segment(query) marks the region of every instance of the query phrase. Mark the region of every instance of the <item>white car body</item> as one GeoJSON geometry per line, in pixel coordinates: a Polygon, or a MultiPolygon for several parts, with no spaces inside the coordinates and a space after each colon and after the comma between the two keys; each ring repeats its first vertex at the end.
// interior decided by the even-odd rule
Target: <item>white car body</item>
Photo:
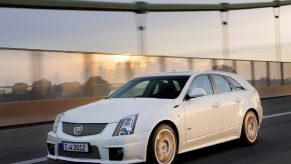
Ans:
{"type": "Polygon", "coordinates": [[[166,76],[172,76],[189,75],[190,77],[178,97],[173,99],[135,98],[110,98],[91,103],[65,112],[61,118],[57,121],[57,132],[48,132],[47,143],[54,145],[54,154],[48,153],[48,159],[78,162],[101,163],[134,163],[147,161],[147,149],[151,134],[157,125],[164,123],[170,125],[175,131],[177,137],[178,145],[177,154],[182,153],[197,149],[240,138],[242,130],[243,121],[247,111],[251,110],[255,112],[258,118],[260,124],[263,118],[263,113],[259,96],[255,88],[242,78],[235,74],[218,71],[206,71],[200,72],[193,71],[189,72],[181,72],[163,73],[140,76],[143,77],[166,76]],[[185,97],[194,78],[200,75],[212,75],[216,74],[230,77],[237,81],[245,90],[242,90],[203,96],[185,101],[185,97]],[[89,143],[90,146],[95,146],[99,149],[100,159],[78,158],[59,155],[61,142],[84,143],[89,143]],[[63,132],[62,125],[65,122],[82,124],[83,123],[106,123],[107,125],[101,133],[95,135],[81,136],[73,136],[63,132]],[[126,135],[112,136],[120,120],[126,116],[139,114],[138,115],[133,134],[126,135]],[[109,160],[109,148],[123,148],[123,156],[122,160],[109,160]]]}

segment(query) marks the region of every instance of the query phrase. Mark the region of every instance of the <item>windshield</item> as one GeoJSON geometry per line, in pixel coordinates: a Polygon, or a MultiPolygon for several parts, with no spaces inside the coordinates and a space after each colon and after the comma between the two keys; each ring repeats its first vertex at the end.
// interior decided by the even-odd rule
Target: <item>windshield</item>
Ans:
{"type": "Polygon", "coordinates": [[[190,76],[156,76],[154,77],[143,77],[135,79],[129,82],[122,87],[111,95],[109,98],[150,98],[169,99],[173,99],[178,97],[183,88],[190,76]]]}

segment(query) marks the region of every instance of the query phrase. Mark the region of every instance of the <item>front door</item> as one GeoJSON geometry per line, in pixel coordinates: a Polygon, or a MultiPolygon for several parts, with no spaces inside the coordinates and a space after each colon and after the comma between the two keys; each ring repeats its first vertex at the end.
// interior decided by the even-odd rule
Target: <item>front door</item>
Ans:
{"type": "Polygon", "coordinates": [[[207,138],[212,138],[214,139],[213,135],[221,130],[221,111],[220,106],[217,95],[214,95],[213,89],[208,75],[198,75],[193,81],[189,89],[190,90],[193,88],[201,88],[205,90],[208,95],[196,98],[193,98],[189,100],[184,100],[183,105],[184,105],[186,121],[185,120],[186,128],[186,140],[188,146],[192,146],[199,145],[206,142],[207,138]]]}

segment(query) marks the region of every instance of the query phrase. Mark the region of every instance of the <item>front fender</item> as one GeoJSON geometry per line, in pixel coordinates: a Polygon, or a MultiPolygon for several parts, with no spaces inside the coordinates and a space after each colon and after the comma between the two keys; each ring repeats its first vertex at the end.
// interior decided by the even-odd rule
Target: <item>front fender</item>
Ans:
{"type": "MultiPolygon", "coordinates": [[[[185,130],[185,126],[184,111],[183,107],[180,106],[175,108],[172,106],[168,106],[161,109],[155,109],[144,111],[139,114],[138,120],[135,128],[136,132],[143,131],[147,131],[149,130],[153,132],[154,128],[159,124],[164,121],[169,121],[175,125],[178,133],[179,142],[179,147],[178,152],[181,152],[179,151],[182,145],[180,143],[183,143],[185,136],[184,134],[185,130]]],[[[147,140],[149,141],[150,137],[150,135],[147,140]]]]}

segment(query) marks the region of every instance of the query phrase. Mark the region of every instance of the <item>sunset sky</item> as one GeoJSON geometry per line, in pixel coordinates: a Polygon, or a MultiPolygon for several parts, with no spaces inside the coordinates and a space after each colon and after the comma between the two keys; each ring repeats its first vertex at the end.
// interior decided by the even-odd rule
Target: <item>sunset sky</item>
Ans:
{"type": "MultiPolygon", "coordinates": [[[[0,8],[0,13],[0,47],[30,48],[41,49],[64,50],[91,51],[104,53],[127,54],[137,54],[137,34],[135,22],[135,17],[134,13],[116,12],[68,11],[44,10],[15,9],[0,8]]],[[[195,57],[216,58],[222,58],[222,36],[220,14],[219,12],[185,12],[181,13],[146,13],[147,51],[149,55],[191,56],[195,57]]],[[[229,16],[230,58],[238,59],[261,60],[265,60],[272,61],[276,60],[275,47],[275,34],[273,8],[235,11],[230,11],[229,16]]],[[[281,8],[280,12],[281,30],[282,54],[282,61],[291,61],[291,6],[281,8]]],[[[17,70],[29,70],[26,65],[23,69],[20,60],[29,65],[29,58],[9,55],[0,52],[1,75],[0,80],[0,85],[13,83],[8,79],[13,77],[13,73],[8,73],[1,68],[10,66],[12,72],[17,72],[17,70]],[[8,65],[10,60],[12,64],[8,65]],[[12,69],[11,65],[16,67],[12,69]]],[[[234,0],[230,1],[212,0],[148,0],[145,2],[154,3],[217,3],[226,2],[233,3],[256,2],[262,2],[266,0],[234,0]]],[[[63,57],[51,57],[46,60],[55,60],[55,64],[62,63],[63,57]]],[[[114,2],[135,2],[127,0],[122,1],[110,0],[114,2]]],[[[29,73],[25,72],[23,76],[27,77],[29,73]]]]}
{"type": "MultiPolygon", "coordinates": [[[[61,11],[10,9],[2,9],[0,11],[0,18],[1,22],[0,31],[0,46],[7,47],[19,47],[43,49],[78,50],[103,52],[118,53],[137,53],[137,40],[134,13],[106,12],[68,11],[61,11]]],[[[186,12],[184,13],[150,13],[146,15],[147,27],[147,41],[148,53],[152,55],[172,55],[189,56],[212,57],[222,57],[221,52],[222,43],[221,42],[221,29],[220,16],[219,12],[186,12]]],[[[273,8],[236,11],[229,12],[229,26],[230,38],[231,58],[255,59],[264,60],[275,60],[275,38],[274,27],[273,8]]],[[[291,23],[290,19],[291,11],[291,7],[281,7],[281,27],[282,57],[284,61],[291,61],[291,30],[291,23]]],[[[146,2],[153,3],[216,3],[227,2],[232,3],[255,2],[266,1],[264,0],[234,0],[230,1],[212,0],[199,0],[195,1],[191,0],[149,0],[146,2]]],[[[134,2],[132,1],[120,1],[117,2],[134,2]]]]}

